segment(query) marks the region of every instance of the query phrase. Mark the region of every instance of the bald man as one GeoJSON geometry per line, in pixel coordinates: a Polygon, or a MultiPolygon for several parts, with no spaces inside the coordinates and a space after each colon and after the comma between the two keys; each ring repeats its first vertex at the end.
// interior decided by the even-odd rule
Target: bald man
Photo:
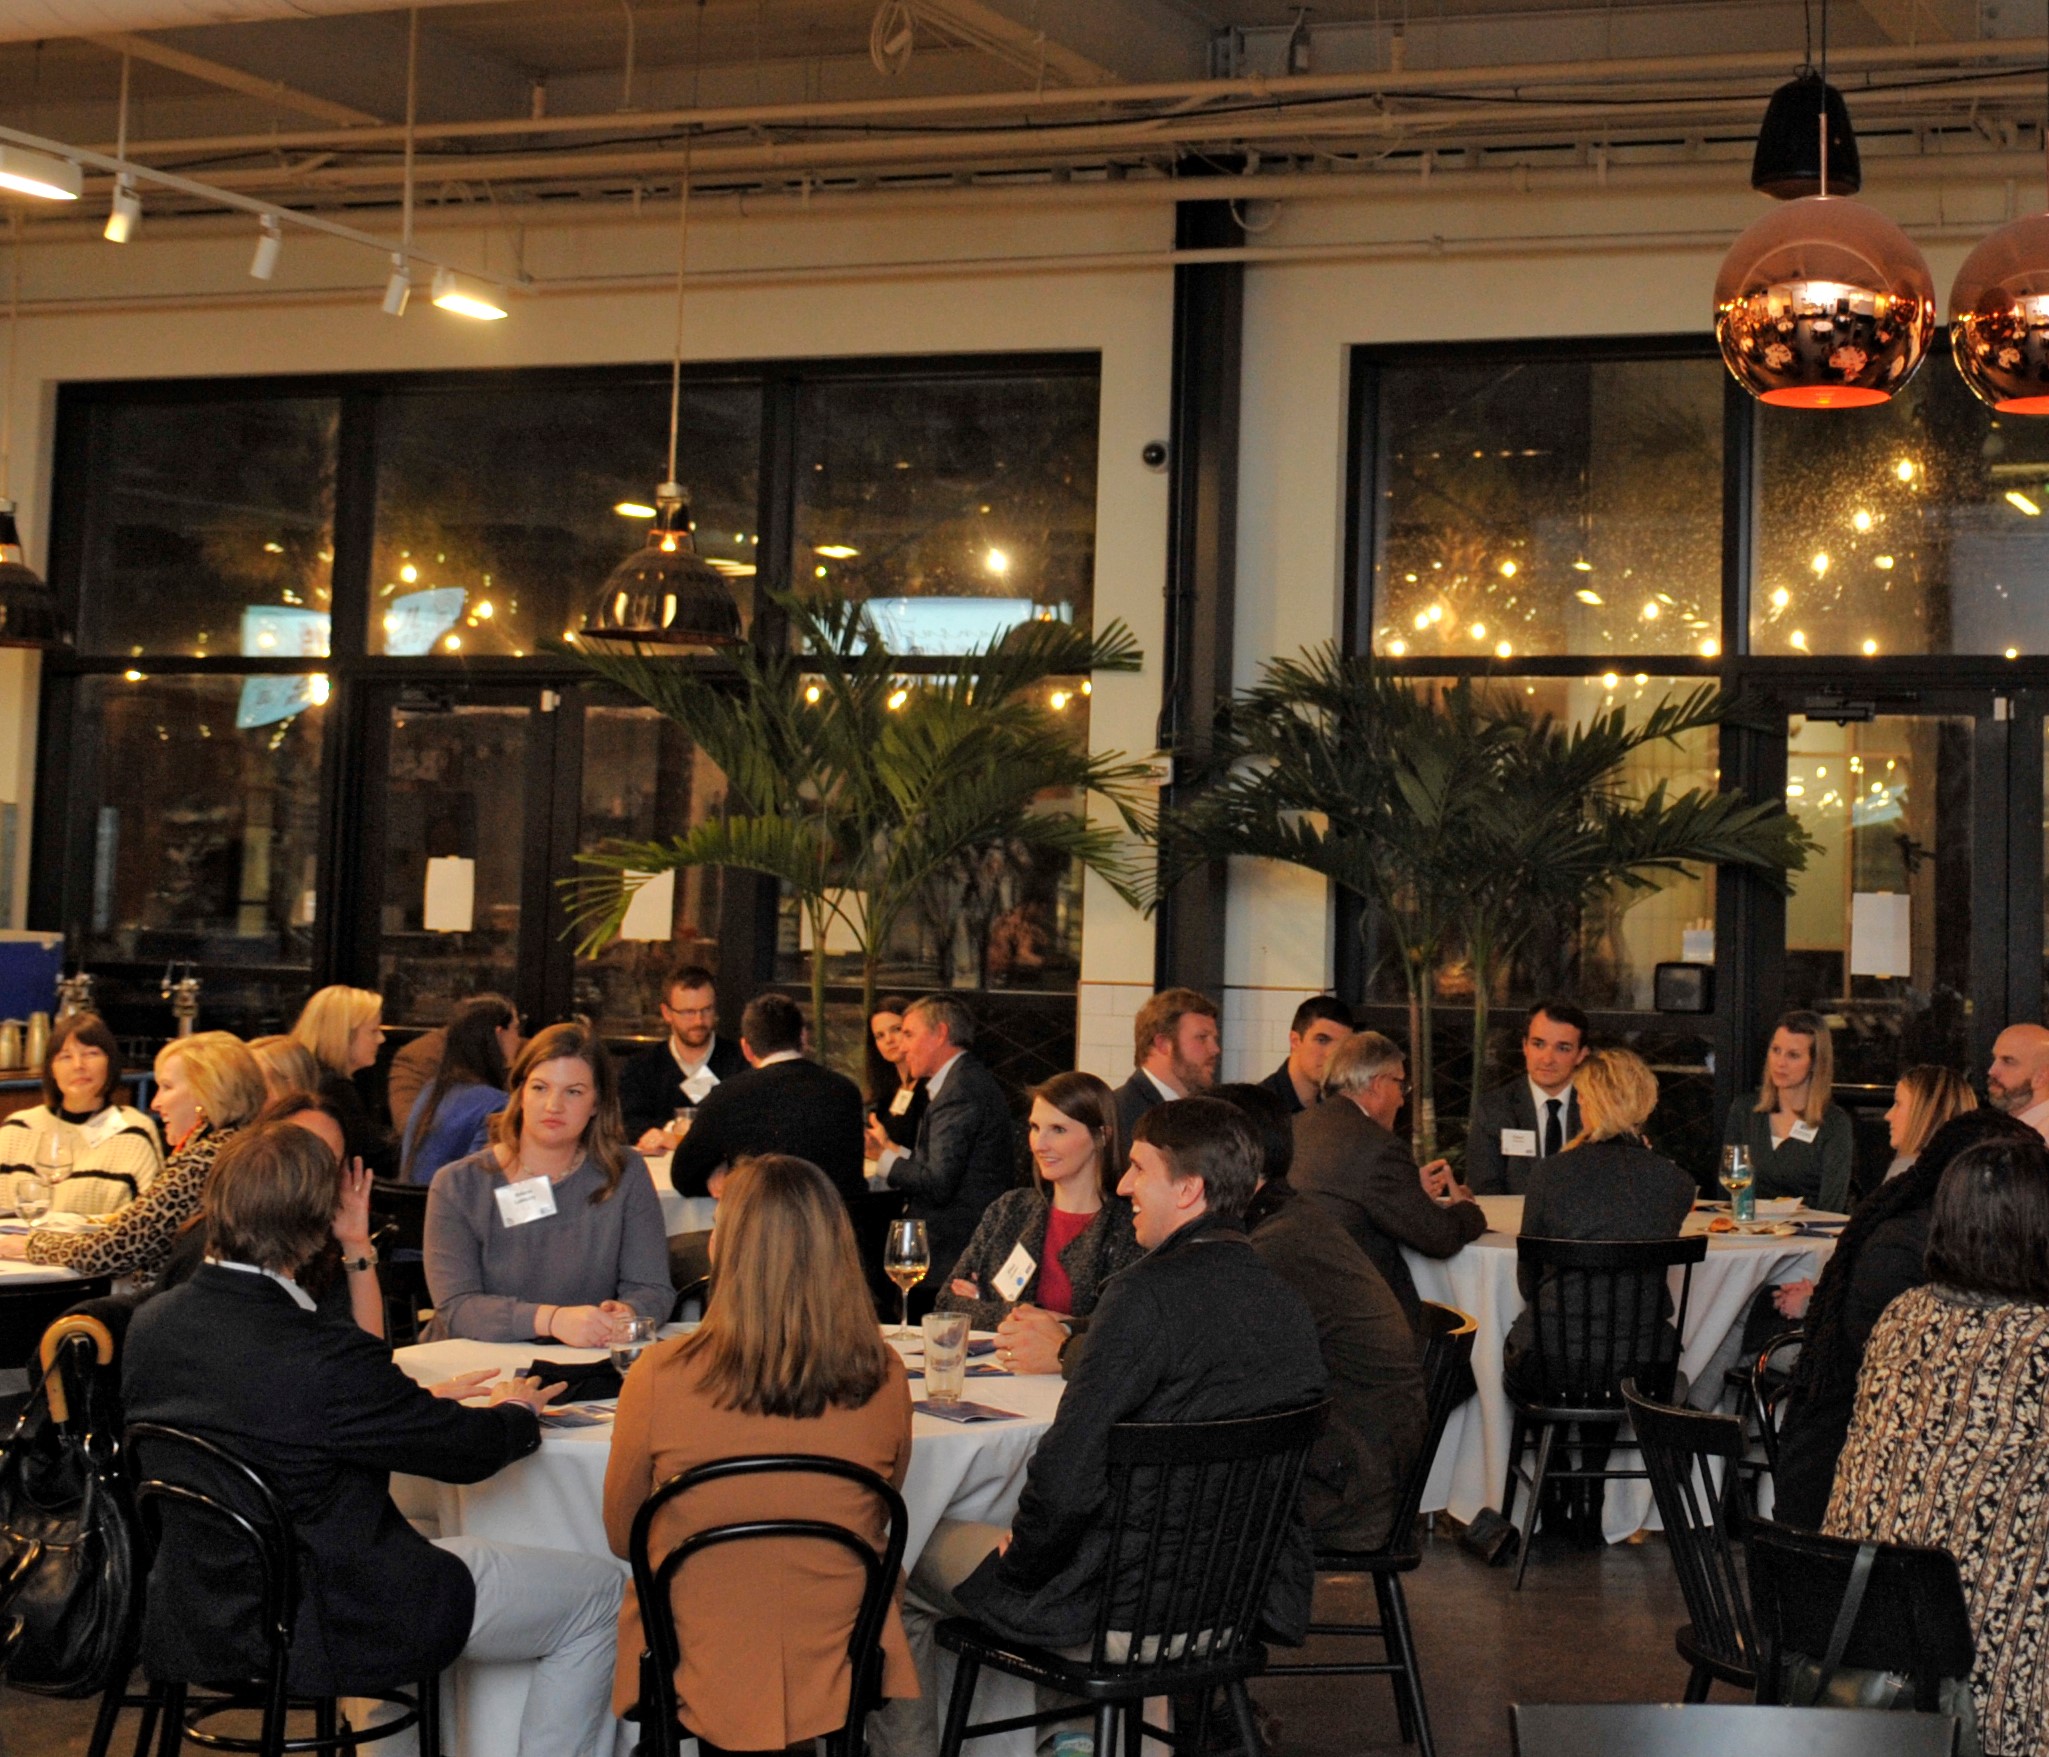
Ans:
{"type": "Polygon", "coordinates": [[[2018,1118],[2049,1140],[2049,1029],[2039,1024],[2019,1024],[2008,1027],[1996,1038],[1987,1079],[1988,1098],[1994,1107],[2018,1118]]]}

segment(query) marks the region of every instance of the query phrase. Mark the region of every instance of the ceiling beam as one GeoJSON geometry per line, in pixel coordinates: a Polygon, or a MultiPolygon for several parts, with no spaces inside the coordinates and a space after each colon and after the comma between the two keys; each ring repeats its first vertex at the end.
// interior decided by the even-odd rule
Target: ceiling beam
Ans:
{"type": "Polygon", "coordinates": [[[1979,34],[1979,9],[1976,0],[1861,0],[1861,8],[1889,41],[1900,43],[1934,42],[1963,39],[1979,34]]]}
{"type": "Polygon", "coordinates": [[[384,118],[215,61],[130,33],[112,33],[89,39],[112,52],[154,64],[205,83],[240,93],[272,105],[345,126],[379,125],[384,118]]]}
{"type": "Polygon", "coordinates": [[[1034,78],[1076,87],[1120,84],[1120,75],[1110,68],[1070,48],[1044,31],[1015,21],[982,0],[910,0],[917,22],[931,25],[942,34],[965,43],[1034,78]]]}

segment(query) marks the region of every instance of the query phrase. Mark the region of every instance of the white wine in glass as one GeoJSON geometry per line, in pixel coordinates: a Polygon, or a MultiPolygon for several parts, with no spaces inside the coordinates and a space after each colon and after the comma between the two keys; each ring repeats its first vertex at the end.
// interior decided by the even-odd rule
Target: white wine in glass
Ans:
{"type": "Polygon", "coordinates": [[[908,1327],[908,1296],[910,1289],[925,1278],[930,1268],[930,1251],[926,1222],[919,1220],[898,1220],[890,1223],[885,1246],[885,1273],[901,1292],[900,1324],[896,1340],[909,1340],[916,1334],[908,1327]]]}

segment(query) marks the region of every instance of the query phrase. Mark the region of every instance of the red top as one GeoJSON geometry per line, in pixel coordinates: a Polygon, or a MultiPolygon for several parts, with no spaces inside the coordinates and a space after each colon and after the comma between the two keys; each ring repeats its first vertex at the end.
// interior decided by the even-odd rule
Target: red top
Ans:
{"type": "Polygon", "coordinates": [[[1057,1208],[1050,1209],[1038,1273],[1034,1303],[1043,1309],[1065,1315],[1073,1313],[1073,1288],[1060,1259],[1061,1252],[1088,1227],[1096,1215],[1064,1211],[1057,1208]]]}

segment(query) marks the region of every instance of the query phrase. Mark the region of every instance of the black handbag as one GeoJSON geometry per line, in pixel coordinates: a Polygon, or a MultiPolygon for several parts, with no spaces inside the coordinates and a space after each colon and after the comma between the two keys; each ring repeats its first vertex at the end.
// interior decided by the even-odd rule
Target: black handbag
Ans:
{"type": "Polygon", "coordinates": [[[51,1326],[42,1343],[43,1376],[0,1453],[0,1578],[13,1577],[13,1588],[0,1623],[18,1624],[5,1656],[6,1682],[16,1688],[68,1698],[93,1696],[124,1677],[133,1660],[141,1596],[136,1522],[117,1458],[119,1419],[113,1390],[96,1382],[92,1361],[104,1369],[114,1358],[112,1333],[98,1318],[73,1313],[51,1326]]]}

